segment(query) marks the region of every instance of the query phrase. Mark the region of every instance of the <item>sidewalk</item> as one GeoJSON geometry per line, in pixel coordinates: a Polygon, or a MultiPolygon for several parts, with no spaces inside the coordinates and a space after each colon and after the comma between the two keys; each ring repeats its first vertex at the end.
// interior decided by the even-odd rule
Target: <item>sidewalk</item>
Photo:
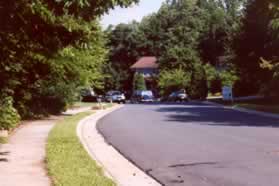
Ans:
{"type": "Polygon", "coordinates": [[[52,184],[48,177],[46,172],[44,163],[45,151],[45,146],[47,137],[49,132],[54,125],[61,117],[52,117],[45,120],[42,120],[27,122],[20,127],[9,139],[9,143],[5,144],[0,147],[0,186],[15,186],[19,185],[24,186],[48,186],[52,184]]]}
{"type": "MultiPolygon", "coordinates": [[[[63,116],[53,116],[44,120],[30,121],[26,121],[10,136],[8,144],[0,145],[0,185],[3,186],[51,186],[51,181],[47,174],[45,164],[45,147],[48,135],[48,134],[56,122],[63,118],[63,116]]],[[[85,111],[91,109],[89,108],[76,110],[71,110],[64,113],[64,114],[69,115],[74,114],[85,111]]]]}

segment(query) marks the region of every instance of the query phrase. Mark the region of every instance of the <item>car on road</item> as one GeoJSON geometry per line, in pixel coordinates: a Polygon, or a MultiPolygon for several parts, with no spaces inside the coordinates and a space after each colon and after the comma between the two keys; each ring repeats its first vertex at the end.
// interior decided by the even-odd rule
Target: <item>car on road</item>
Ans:
{"type": "Polygon", "coordinates": [[[139,103],[154,102],[154,99],[153,92],[149,90],[143,90],[139,91],[135,91],[131,99],[131,102],[134,103],[139,103]]]}
{"type": "Polygon", "coordinates": [[[122,103],[126,103],[126,98],[124,94],[119,91],[110,91],[106,94],[105,99],[105,101],[110,102],[122,103]]]}
{"type": "Polygon", "coordinates": [[[178,102],[178,101],[180,102],[189,101],[188,95],[187,95],[185,90],[179,90],[181,91],[176,91],[171,93],[168,98],[168,101],[178,102]]]}
{"type": "Polygon", "coordinates": [[[154,97],[153,96],[146,95],[142,96],[142,97],[140,101],[142,103],[150,103],[154,102],[154,97]]]}

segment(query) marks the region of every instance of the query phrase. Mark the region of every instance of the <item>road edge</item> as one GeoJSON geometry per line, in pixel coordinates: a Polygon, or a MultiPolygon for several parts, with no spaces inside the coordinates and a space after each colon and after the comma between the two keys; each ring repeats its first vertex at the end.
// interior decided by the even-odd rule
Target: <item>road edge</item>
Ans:
{"type": "Polygon", "coordinates": [[[245,108],[242,108],[234,106],[227,106],[220,104],[209,101],[203,101],[203,103],[210,105],[212,105],[222,107],[228,109],[236,110],[236,111],[252,114],[260,116],[267,117],[275,119],[279,119],[279,114],[275,114],[263,112],[249,109],[245,108]]]}
{"type": "Polygon", "coordinates": [[[98,131],[96,127],[98,121],[107,115],[123,107],[122,105],[118,105],[106,110],[98,111],[91,115],[85,118],[78,123],[77,131],[77,135],[79,138],[81,143],[93,160],[95,160],[99,166],[103,168],[105,175],[115,181],[117,185],[122,186],[162,186],[159,183],[137,167],[116,150],[115,148],[107,143],[104,138],[98,131]]]}

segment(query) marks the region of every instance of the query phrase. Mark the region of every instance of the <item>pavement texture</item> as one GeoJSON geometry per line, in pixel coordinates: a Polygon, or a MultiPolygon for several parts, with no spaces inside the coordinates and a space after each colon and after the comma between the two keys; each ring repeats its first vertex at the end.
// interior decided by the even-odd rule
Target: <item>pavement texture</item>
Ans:
{"type": "Polygon", "coordinates": [[[51,182],[47,175],[44,162],[45,158],[45,150],[46,140],[49,132],[54,125],[55,122],[61,118],[59,117],[50,117],[50,118],[43,120],[24,122],[24,124],[14,132],[14,133],[9,139],[9,143],[0,146],[0,186],[47,186],[51,185],[51,182]]]}
{"type": "Polygon", "coordinates": [[[164,185],[169,186],[279,186],[279,120],[277,119],[241,112],[227,108],[217,106],[198,103],[189,103],[187,104],[164,104],[128,105],[110,114],[102,119],[98,123],[98,129],[105,138],[108,143],[113,145],[117,150],[143,170],[164,185]]]}
{"type": "Polygon", "coordinates": [[[0,186],[51,186],[51,181],[47,174],[45,163],[45,154],[46,156],[45,148],[47,140],[48,134],[57,121],[63,119],[63,115],[71,115],[90,110],[89,106],[88,108],[69,110],[65,112],[60,116],[52,116],[48,118],[43,120],[31,121],[27,121],[23,122],[21,126],[13,132],[13,133],[9,138],[9,143],[2,145],[0,143],[0,186]]]}
{"type": "Polygon", "coordinates": [[[116,106],[106,110],[98,111],[94,114],[82,120],[79,124],[77,129],[77,133],[83,145],[91,157],[103,168],[106,175],[111,178],[120,186],[160,186],[160,184],[146,174],[146,173],[139,169],[125,158],[117,151],[110,145],[106,143],[102,135],[99,134],[96,128],[97,121],[106,115],[122,107],[120,106],[116,106]]]}

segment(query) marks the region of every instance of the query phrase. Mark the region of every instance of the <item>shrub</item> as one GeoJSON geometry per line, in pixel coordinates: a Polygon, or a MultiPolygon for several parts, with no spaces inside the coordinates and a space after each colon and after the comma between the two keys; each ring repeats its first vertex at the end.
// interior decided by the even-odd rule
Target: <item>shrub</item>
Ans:
{"type": "Polygon", "coordinates": [[[146,84],[144,76],[141,74],[136,73],[134,77],[133,85],[133,89],[136,90],[140,91],[148,89],[146,87],[146,84]]]}
{"type": "Polygon", "coordinates": [[[191,99],[202,99],[200,100],[206,99],[206,98],[208,94],[208,88],[206,75],[205,70],[201,67],[203,66],[197,65],[194,70],[192,74],[191,81],[191,85],[188,89],[188,91],[187,91],[191,99]]]}
{"type": "Polygon", "coordinates": [[[9,130],[15,128],[18,124],[20,120],[20,117],[17,111],[13,106],[13,99],[10,97],[5,97],[5,98],[1,100],[0,105],[0,130],[9,130]]]}
{"type": "Polygon", "coordinates": [[[166,71],[166,70],[161,72],[159,76],[159,87],[161,88],[161,92],[163,96],[168,96],[171,92],[180,90],[185,89],[188,87],[189,87],[190,79],[190,73],[187,72],[182,69],[183,68],[177,68],[179,69],[175,69],[166,71]]]}

